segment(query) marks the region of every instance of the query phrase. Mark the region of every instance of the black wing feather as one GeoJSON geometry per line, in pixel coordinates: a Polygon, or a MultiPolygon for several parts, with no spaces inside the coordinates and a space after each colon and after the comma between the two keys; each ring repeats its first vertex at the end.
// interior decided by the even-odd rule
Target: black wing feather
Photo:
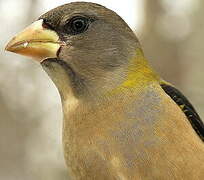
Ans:
{"type": "Polygon", "coordinates": [[[181,109],[183,111],[190,122],[191,125],[195,131],[201,139],[203,142],[204,140],[204,124],[201,119],[192,105],[184,95],[178,90],[174,87],[170,85],[166,84],[161,84],[162,89],[168,94],[181,109]]]}

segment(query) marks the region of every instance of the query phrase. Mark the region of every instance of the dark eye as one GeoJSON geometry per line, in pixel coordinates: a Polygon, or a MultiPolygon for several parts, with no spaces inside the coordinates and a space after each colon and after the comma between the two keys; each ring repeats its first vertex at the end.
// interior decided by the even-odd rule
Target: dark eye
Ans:
{"type": "Polygon", "coordinates": [[[65,31],[70,34],[77,34],[85,32],[88,28],[89,24],[89,19],[85,17],[75,17],[70,20],[69,21],[65,26],[65,31]]]}

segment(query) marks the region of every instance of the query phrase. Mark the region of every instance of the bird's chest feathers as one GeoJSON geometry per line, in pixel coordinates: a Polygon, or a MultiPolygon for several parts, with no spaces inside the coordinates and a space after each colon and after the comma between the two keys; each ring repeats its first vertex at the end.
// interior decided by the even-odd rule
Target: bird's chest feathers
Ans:
{"type": "MultiPolygon", "coordinates": [[[[65,155],[68,165],[73,168],[75,163],[79,166],[79,161],[83,162],[82,167],[84,163],[87,168],[108,168],[110,172],[113,167],[115,173],[115,167],[119,173],[121,169],[127,169],[127,171],[137,167],[138,159],[145,158],[145,150],[143,153],[143,149],[148,148],[155,145],[156,141],[154,138],[154,126],[157,122],[160,107],[160,97],[153,91],[149,90],[144,93],[137,96],[129,95],[117,99],[117,98],[95,106],[83,105],[79,100],[73,99],[63,104],[64,118],[63,140],[65,155]],[[103,167],[97,167],[98,165],[103,167]]],[[[126,178],[125,174],[131,174],[128,172],[124,171],[124,174],[120,174],[121,177],[126,178]]]]}

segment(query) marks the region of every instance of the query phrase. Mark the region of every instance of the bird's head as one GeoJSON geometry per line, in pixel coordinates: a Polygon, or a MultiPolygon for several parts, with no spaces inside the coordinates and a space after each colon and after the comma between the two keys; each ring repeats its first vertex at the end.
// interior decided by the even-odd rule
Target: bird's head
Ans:
{"type": "Polygon", "coordinates": [[[136,55],[136,48],[139,48],[138,40],[132,31],[124,21],[114,12],[98,4],[82,2],[76,2],[63,5],[52,10],[39,17],[39,19],[14,37],[7,45],[6,50],[31,57],[40,62],[43,67],[59,89],[60,94],[64,97],[70,90],[76,97],[88,97],[92,94],[96,95],[115,87],[121,82],[126,75],[126,71],[129,61],[136,55]]]}

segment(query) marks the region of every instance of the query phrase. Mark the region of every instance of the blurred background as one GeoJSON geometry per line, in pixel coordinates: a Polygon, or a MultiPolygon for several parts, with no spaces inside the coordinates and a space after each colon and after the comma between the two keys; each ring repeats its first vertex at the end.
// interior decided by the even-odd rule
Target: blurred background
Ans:
{"type": "MultiPolygon", "coordinates": [[[[9,53],[4,51],[4,46],[13,35],[21,30],[35,20],[43,13],[57,6],[72,1],[66,0],[0,0],[0,28],[0,100],[0,180],[65,180],[68,176],[63,158],[61,139],[62,116],[60,99],[56,88],[46,74],[39,65],[33,61],[18,55],[9,53]]],[[[177,86],[191,101],[204,120],[204,23],[203,19],[204,13],[204,1],[200,0],[180,0],[176,1],[164,0],[126,0],[122,1],[110,0],[89,0],[106,6],[114,10],[125,19],[125,20],[135,31],[143,47],[146,56],[149,60],[151,64],[162,76],[165,79],[177,86]]]]}

